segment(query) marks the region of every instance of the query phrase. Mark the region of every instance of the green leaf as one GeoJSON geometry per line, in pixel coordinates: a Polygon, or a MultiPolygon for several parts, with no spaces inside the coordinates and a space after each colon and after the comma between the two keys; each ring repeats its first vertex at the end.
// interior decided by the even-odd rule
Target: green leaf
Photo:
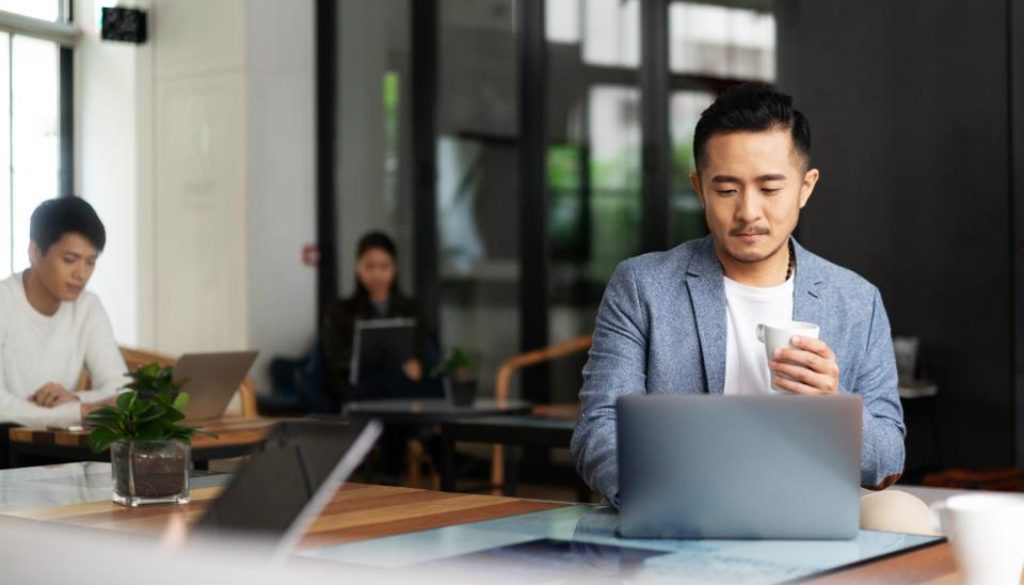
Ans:
{"type": "Polygon", "coordinates": [[[136,392],[126,392],[119,395],[116,401],[116,405],[118,409],[123,410],[129,410],[132,404],[135,400],[136,392]]]}
{"type": "Polygon", "coordinates": [[[164,429],[163,423],[157,419],[140,426],[138,432],[136,433],[135,440],[142,441],[162,440],[167,438],[164,429]]]}
{"type": "Polygon", "coordinates": [[[172,405],[175,410],[181,411],[188,405],[189,401],[189,395],[184,392],[180,392],[175,398],[172,405]]]}
{"type": "Polygon", "coordinates": [[[90,447],[93,451],[98,453],[103,451],[109,447],[109,445],[120,439],[117,433],[110,429],[105,427],[97,427],[90,433],[89,442],[90,447]]]}

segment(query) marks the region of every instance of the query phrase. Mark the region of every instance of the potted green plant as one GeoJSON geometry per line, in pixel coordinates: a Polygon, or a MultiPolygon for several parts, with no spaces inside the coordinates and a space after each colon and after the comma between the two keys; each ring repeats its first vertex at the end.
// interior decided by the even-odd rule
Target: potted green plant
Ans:
{"type": "Polygon", "coordinates": [[[126,392],[121,393],[113,406],[104,406],[89,414],[86,421],[94,426],[89,438],[90,447],[97,453],[110,448],[113,482],[113,501],[128,506],[158,503],[188,503],[189,496],[190,440],[197,428],[179,424],[184,417],[183,410],[189,399],[187,394],[179,391],[185,381],[173,381],[173,368],[151,363],[126,374],[133,380],[125,386],[126,392]]]}
{"type": "Polygon", "coordinates": [[[474,362],[465,351],[458,347],[453,347],[441,362],[436,365],[431,372],[432,377],[444,376],[444,384],[446,397],[448,401],[457,406],[471,406],[474,400],[477,388],[477,380],[472,370],[474,362]]]}

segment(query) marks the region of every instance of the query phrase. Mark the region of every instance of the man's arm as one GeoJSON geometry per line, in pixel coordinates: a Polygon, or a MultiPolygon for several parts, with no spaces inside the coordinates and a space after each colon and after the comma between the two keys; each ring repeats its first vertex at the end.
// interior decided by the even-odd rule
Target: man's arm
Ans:
{"type": "Polygon", "coordinates": [[[615,404],[618,396],[642,394],[646,391],[647,322],[641,306],[635,280],[629,261],[618,266],[607,287],[597,316],[592,345],[587,363],[583,370],[584,382],[580,392],[581,414],[571,442],[571,451],[579,473],[590,487],[604,496],[614,505],[618,505],[618,475],[616,417],[615,404]]]}
{"type": "Polygon", "coordinates": [[[44,407],[11,393],[4,385],[3,359],[0,359],[0,422],[12,422],[28,426],[38,426],[55,425],[64,426],[81,423],[81,404],[75,400],[63,403],[53,407],[44,407]]]}
{"type": "Polygon", "coordinates": [[[91,404],[111,398],[128,382],[125,376],[127,368],[114,335],[109,319],[99,300],[94,298],[95,302],[89,309],[89,313],[86,323],[88,329],[83,337],[85,341],[85,367],[89,370],[91,388],[78,392],[78,396],[82,403],[91,404]]]}
{"type": "Polygon", "coordinates": [[[863,428],[861,472],[861,482],[863,486],[872,489],[881,489],[895,482],[903,471],[905,452],[904,440],[905,432],[902,409],[897,392],[898,379],[889,321],[877,288],[874,292],[872,317],[864,361],[851,390],[861,395],[863,400],[863,428]]]}

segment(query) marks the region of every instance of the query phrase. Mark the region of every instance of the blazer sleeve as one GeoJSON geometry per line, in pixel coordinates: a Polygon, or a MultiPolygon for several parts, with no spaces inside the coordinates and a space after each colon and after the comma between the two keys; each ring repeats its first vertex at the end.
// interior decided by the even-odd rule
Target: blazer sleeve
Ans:
{"type": "Polygon", "coordinates": [[[872,314],[864,364],[860,369],[854,383],[853,392],[861,395],[863,401],[861,475],[862,486],[874,489],[881,489],[895,482],[903,470],[905,451],[904,443],[905,431],[902,409],[897,391],[898,379],[889,321],[878,290],[874,288],[872,314]]]}
{"type": "Polygon", "coordinates": [[[578,471],[587,484],[614,505],[618,506],[618,472],[616,418],[615,404],[619,396],[645,394],[646,381],[648,325],[640,299],[632,265],[627,260],[618,266],[607,287],[597,315],[592,346],[583,373],[583,385],[580,391],[581,414],[571,441],[571,452],[578,471]]]}

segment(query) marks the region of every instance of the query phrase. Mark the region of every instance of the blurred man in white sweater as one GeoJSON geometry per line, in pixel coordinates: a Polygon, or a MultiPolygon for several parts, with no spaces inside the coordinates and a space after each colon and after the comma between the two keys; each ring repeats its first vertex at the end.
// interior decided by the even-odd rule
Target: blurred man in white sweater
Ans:
{"type": "Polygon", "coordinates": [[[112,397],[125,382],[126,367],[114,337],[108,317],[97,296],[85,290],[106,240],[105,228],[92,207],[85,200],[75,197],[63,197],[43,202],[32,214],[30,230],[30,268],[0,281],[0,423],[15,423],[32,426],[77,424],[99,402],[112,397]],[[89,372],[91,389],[77,389],[83,368],[89,372]]]}

